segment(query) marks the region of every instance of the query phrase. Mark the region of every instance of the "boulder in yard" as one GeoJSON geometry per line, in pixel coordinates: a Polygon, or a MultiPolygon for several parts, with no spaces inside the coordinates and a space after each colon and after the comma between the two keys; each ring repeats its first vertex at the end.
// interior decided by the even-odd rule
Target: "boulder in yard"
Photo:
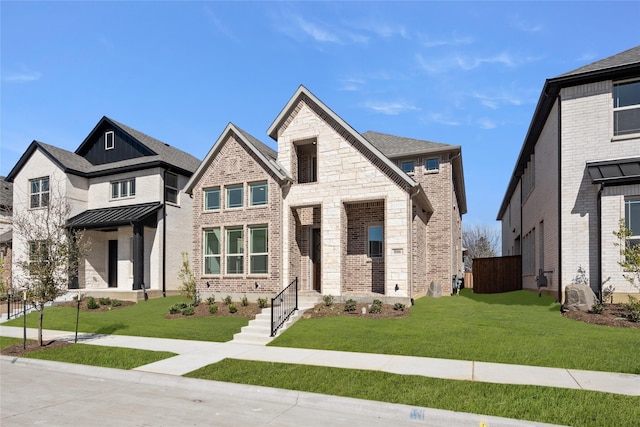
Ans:
{"type": "Polygon", "coordinates": [[[432,281],[429,287],[427,292],[427,296],[431,297],[438,298],[442,296],[442,289],[441,285],[433,281],[432,281]]]}
{"type": "Polygon", "coordinates": [[[589,286],[585,284],[572,284],[565,287],[565,302],[562,307],[562,311],[582,311],[586,312],[591,310],[592,306],[598,302],[595,294],[589,286]]]}

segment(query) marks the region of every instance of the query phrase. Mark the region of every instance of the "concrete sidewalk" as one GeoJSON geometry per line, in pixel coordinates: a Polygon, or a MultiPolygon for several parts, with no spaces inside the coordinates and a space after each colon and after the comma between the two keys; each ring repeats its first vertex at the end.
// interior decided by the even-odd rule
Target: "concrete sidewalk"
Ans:
{"type": "MultiPolygon", "coordinates": [[[[625,395],[640,396],[640,375],[629,374],[491,363],[406,356],[262,346],[229,342],[223,343],[114,335],[100,335],[81,333],[77,341],[87,344],[172,352],[178,354],[174,357],[136,368],[136,371],[174,375],[179,376],[225,358],[298,364],[381,371],[400,374],[448,379],[510,384],[523,384],[598,391],[625,395]]],[[[67,331],[44,330],[43,335],[45,340],[74,340],[74,334],[67,331]]],[[[23,328],[0,325],[0,335],[19,338],[23,337],[23,328]]],[[[27,329],[27,338],[37,338],[37,329],[27,329]]]]}

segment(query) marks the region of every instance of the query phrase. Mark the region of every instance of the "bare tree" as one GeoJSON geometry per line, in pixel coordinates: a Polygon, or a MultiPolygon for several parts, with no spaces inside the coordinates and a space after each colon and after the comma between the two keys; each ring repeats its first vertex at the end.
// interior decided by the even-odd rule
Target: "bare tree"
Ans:
{"type": "Polygon", "coordinates": [[[493,257],[499,255],[500,235],[498,229],[493,229],[487,226],[476,225],[468,227],[464,227],[462,235],[462,244],[466,251],[466,256],[464,260],[465,267],[465,271],[471,271],[473,259],[476,258],[493,257]]]}
{"type": "Polygon", "coordinates": [[[619,223],[619,229],[613,233],[619,240],[619,241],[613,244],[619,248],[623,260],[617,263],[622,267],[624,272],[623,277],[631,284],[640,289],[640,244],[632,242],[630,238],[633,234],[631,229],[627,228],[625,220],[621,219],[619,223]]]}
{"type": "Polygon", "coordinates": [[[77,278],[79,263],[89,250],[90,245],[82,230],[74,230],[66,227],[66,222],[72,209],[59,190],[55,195],[45,200],[41,208],[24,210],[13,214],[14,235],[18,237],[24,245],[25,249],[15,263],[22,272],[14,277],[20,290],[26,293],[27,301],[34,305],[39,312],[38,335],[39,345],[43,345],[42,335],[44,308],[46,303],[54,301],[58,297],[65,294],[72,280],[77,278]]]}

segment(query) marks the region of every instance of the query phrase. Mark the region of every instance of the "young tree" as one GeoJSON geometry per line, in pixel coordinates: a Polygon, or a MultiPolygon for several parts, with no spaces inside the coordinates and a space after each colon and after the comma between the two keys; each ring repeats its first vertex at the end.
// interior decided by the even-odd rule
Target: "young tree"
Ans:
{"type": "Polygon", "coordinates": [[[20,290],[26,292],[27,301],[34,305],[39,313],[38,334],[38,343],[43,346],[42,334],[44,309],[46,303],[54,301],[58,297],[66,293],[70,282],[76,278],[80,261],[86,254],[90,248],[90,244],[83,231],[65,228],[71,210],[70,206],[59,191],[44,203],[44,207],[15,212],[13,220],[14,236],[18,237],[25,246],[25,252],[15,261],[22,273],[14,276],[20,290]]]}
{"type": "Polygon", "coordinates": [[[465,271],[471,271],[473,259],[478,258],[491,257],[498,256],[499,252],[500,235],[498,230],[486,226],[477,225],[463,228],[462,239],[462,246],[466,249],[465,266],[465,271]]]}
{"type": "Polygon", "coordinates": [[[628,239],[633,235],[632,230],[628,229],[624,219],[621,219],[618,230],[612,233],[620,240],[614,245],[620,248],[620,253],[622,256],[622,261],[617,262],[624,269],[623,277],[634,286],[640,288],[640,244],[634,244],[628,239]]]}
{"type": "Polygon", "coordinates": [[[200,303],[200,297],[197,288],[196,279],[194,274],[191,268],[187,252],[183,252],[182,255],[183,259],[183,263],[181,268],[178,274],[178,276],[182,283],[179,288],[180,294],[192,301],[193,305],[196,306],[200,303]]]}

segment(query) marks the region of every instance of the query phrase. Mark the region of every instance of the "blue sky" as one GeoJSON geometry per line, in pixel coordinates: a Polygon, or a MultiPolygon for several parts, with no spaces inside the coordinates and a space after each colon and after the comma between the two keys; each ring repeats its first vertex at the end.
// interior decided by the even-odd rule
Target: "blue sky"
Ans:
{"type": "Polygon", "coordinates": [[[266,130],[301,83],[359,132],[374,131],[462,146],[468,206],[465,224],[496,226],[495,218],[545,80],[640,44],[640,2],[126,2],[0,2],[0,175],[6,175],[33,139],[74,151],[104,114],[203,159],[228,122],[232,122],[274,148],[266,130]]]}

